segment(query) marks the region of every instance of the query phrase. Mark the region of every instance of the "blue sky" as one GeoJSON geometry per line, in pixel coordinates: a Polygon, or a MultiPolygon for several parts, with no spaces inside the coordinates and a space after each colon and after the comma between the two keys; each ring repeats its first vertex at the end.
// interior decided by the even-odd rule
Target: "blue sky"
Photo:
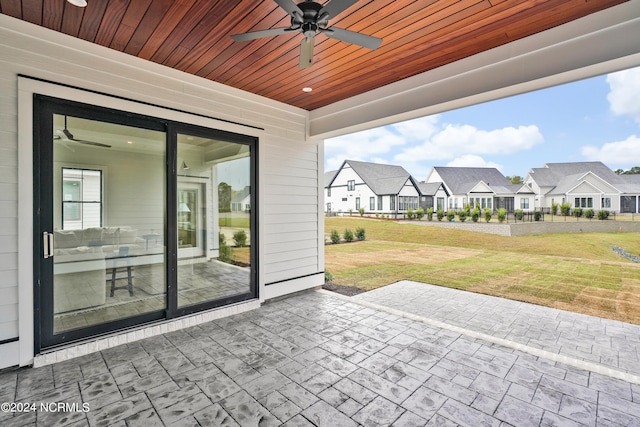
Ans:
{"type": "Polygon", "coordinates": [[[530,169],[555,162],[601,161],[613,169],[627,169],[640,165],[640,67],[447,112],[326,140],[325,145],[325,170],[336,170],[345,159],[401,165],[418,180],[424,180],[433,166],[481,166],[496,167],[505,175],[519,175],[524,178],[530,169]]]}

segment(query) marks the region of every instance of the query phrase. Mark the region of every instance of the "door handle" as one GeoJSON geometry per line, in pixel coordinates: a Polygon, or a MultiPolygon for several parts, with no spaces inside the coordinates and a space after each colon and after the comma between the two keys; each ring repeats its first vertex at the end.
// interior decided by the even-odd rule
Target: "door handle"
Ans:
{"type": "Polygon", "coordinates": [[[43,232],[43,257],[46,259],[52,257],[53,257],[54,239],[54,235],[53,233],[43,232]]]}

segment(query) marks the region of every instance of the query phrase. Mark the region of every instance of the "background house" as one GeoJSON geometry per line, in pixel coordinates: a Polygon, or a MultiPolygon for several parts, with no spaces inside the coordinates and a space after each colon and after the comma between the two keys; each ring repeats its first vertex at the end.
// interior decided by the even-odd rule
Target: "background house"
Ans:
{"type": "Polygon", "coordinates": [[[565,202],[571,204],[572,208],[592,209],[597,210],[603,209],[615,212],[628,213],[639,213],[640,186],[637,178],[632,175],[618,175],[601,162],[573,162],[571,163],[547,163],[544,167],[531,169],[524,182],[535,192],[540,207],[544,209],[550,209],[553,203],[561,204],[565,202]]]}
{"type": "MultiPolygon", "coordinates": [[[[417,209],[420,205],[420,194],[416,182],[404,168],[400,166],[345,160],[325,188],[325,211],[330,212],[346,213],[350,211],[356,213],[362,207],[367,214],[395,214],[404,212],[410,208],[417,209]]],[[[325,176],[333,174],[329,172],[325,176]]]]}

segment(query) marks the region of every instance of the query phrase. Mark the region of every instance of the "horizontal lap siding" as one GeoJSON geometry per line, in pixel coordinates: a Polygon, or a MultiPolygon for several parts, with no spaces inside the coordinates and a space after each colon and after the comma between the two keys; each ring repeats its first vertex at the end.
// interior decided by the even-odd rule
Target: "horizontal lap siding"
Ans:
{"type": "MultiPolygon", "coordinates": [[[[308,115],[306,111],[217,84],[136,58],[0,15],[0,314],[0,340],[16,338],[18,333],[18,232],[18,74],[160,106],[230,122],[221,124],[218,128],[259,136],[259,186],[265,194],[260,196],[261,234],[261,283],[291,279],[319,271],[318,206],[318,145],[305,141],[308,115]]],[[[33,307],[20,307],[20,314],[26,310],[32,313],[33,307]]],[[[29,287],[31,283],[19,284],[29,287]]]]}
{"type": "Polygon", "coordinates": [[[322,271],[323,267],[320,263],[318,241],[319,226],[318,213],[318,146],[310,143],[287,144],[285,141],[267,145],[268,151],[261,166],[264,172],[264,182],[265,194],[263,210],[259,213],[264,217],[265,229],[265,254],[261,265],[264,270],[266,284],[279,282],[288,278],[304,276],[322,271]]]}

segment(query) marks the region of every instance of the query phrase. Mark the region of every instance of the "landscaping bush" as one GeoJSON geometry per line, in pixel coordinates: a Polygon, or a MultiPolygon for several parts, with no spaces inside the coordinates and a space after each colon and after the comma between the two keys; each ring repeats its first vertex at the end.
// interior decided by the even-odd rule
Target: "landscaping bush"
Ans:
{"type": "Polygon", "coordinates": [[[473,222],[478,222],[478,221],[480,217],[480,209],[477,205],[473,210],[471,214],[471,218],[473,222]]]}
{"type": "Polygon", "coordinates": [[[350,208],[348,211],[350,218],[352,216],[353,212],[352,208],[351,210],[350,208]]]}
{"type": "Polygon", "coordinates": [[[602,210],[598,211],[598,219],[601,220],[607,220],[609,216],[609,211],[605,210],[602,210]]]}
{"type": "Polygon", "coordinates": [[[442,209],[438,209],[436,214],[438,221],[442,221],[445,215],[444,211],[442,209]]]}
{"type": "Polygon", "coordinates": [[[224,234],[220,232],[219,237],[219,251],[218,260],[224,262],[230,262],[233,257],[233,252],[231,247],[226,244],[226,238],[224,234]]]}
{"type": "Polygon", "coordinates": [[[514,212],[516,220],[522,220],[523,218],[523,210],[519,209],[518,209],[514,212]]]}
{"type": "Polygon", "coordinates": [[[420,208],[418,208],[415,212],[416,219],[420,220],[424,217],[425,213],[424,214],[424,209],[420,208]]]}
{"type": "Polygon", "coordinates": [[[447,211],[447,218],[449,222],[452,222],[454,219],[456,214],[454,210],[451,210],[447,211]]]}
{"type": "Polygon", "coordinates": [[[569,216],[571,208],[571,207],[570,203],[562,203],[560,206],[561,215],[564,216],[569,216]]]}
{"type": "Polygon", "coordinates": [[[358,240],[365,240],[365,229],[360,227],[357,227],[355,231],[355,235],[358,240]]]}
{"type": "Polygon", "coordinates": [[[577,218],[581,217],[583,213],[582,209],[578,207],[573,210],[573,216],[577,218]]]}
{"type": "Polygon", "coordinates": [[[414,217],[415,216],[413,208],[412,209],[411,207],[407,209],[406,214],[407,218],[410,220],[412,220],[414,217]]]}
{"type": "Polygon", "coordinates": [[[467,217],[467,212],[464,210],[460,210],[458,213],[458,217],[460,222],[465,222],[467,217]]]}
{"type": "Polygon", "coordinates": [[[559,204],[554,202],[551,205],[551,213],[552,215],[556,215],[558,214],[559,204]]]}
{"type": "Polygon", "coordinates": [[[492,217],[492,213],[491,209],[487,208],[485,208],[484,213],[484,218],[486,222],[490,222],[490,221],[492,217]]]}
{"type": "Polygon", "coordinates": [[[590,219],[592,219],[593,218],[595,214],[593,209],[589,208],[590,209],[586,209],[583,214],[585,218],[590,219]]]}
{"type": "Polygon", "coordinates": [[[247,235],[245,231],[243,230],[239,230],[233,234],[233,239],[236,247],[245,247],[247,244],[247,235]]]}
{"type": "Polygon", "coordinates": [[[340,242],[340,236],[337,230],[333,229],[335,230],[331,230],[330,235],[330,239],[332,243],[336,244],[340,242]]]}
{"type": "Polygon", "coordinates": [[[507,214],[507,213],[506,209],[502,208],[501,207],[498,211],[498,219],[500,223],[502,223],[506,220],[507,214]]]}
{"type": "Polygon", "coordinates": [[[426,216],[428,221],[432,221],[433,219],[434,210],[431,206],[430,208],[428,208],[426,212],[426,216]]]}
{"type": "Polygon", "coordinates": [[[329,271],[325,271],[325,283],[332,283],[333,281],[333,276],[329,271]]]}
{"type": "Polygon", "coordinates": [[[343,237],[346,242],[352,242],[354,239],[354,234],[352,230],[348,228],[344,230],[343,237]]]}
{"type": "Polygon", "coordinates": [[[534,221],[540,221],[542,217],[542,211],[537,210],[535,211],[534,212],[534,221]]]}
{"type": "Polygon", "coordinates": [[[364,215],[365,211],[365,209],[361,207],[361,208],[358,209],[358,211],[361,217],[364,215]]]}

